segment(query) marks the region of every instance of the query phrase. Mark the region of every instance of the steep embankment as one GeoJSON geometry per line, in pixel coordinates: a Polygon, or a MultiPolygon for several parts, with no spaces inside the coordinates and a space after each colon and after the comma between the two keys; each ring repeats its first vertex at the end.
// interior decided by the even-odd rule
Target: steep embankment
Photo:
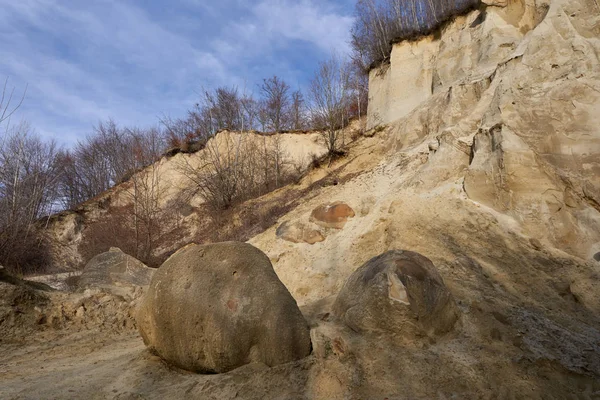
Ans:
{"type": "MultiPolygon", "coordinates": [[[[95,254],[82,254],[81,244],[87,229],[93,228],[100,221],[113,217],[110,221],[115,224],[126,224],[124,216],[131,215],[135,206],[143,212],[155,214],[153,223],[161,226],[163,236],[170,236],[169,240],[158,241],[154,254],[165,254],[194,239],[209,217],[203,208],[204,200],[201,193],[193,189],[197,186],[198,176],[205,170],[212,170],[217,166],[225,171],[237,156],[245,159],[245,168],[252,167],[256,169],[255,176],[260,180],[264,163],[272,163],[275,156],[279,157],[283,175],[301,174],[310,167],[314,159],[319,159],[327,152],[319,132],[281,134],[268,136],[250,132],[243,133],[222,131],[209,141],[202,150],[190,154],[182,153],[163,157],[155,163],[134,174],[127,180],[76,208],[51,217],[48,223],[48,231],[53,241],[55,265],[59,270],[73,270],[95,254]],[[128,212],[119,211],[130,206],[128,212]]],[[[117,240],[108,246],[120,246],[117,240]]],[[[92,238],[98,242],[107,238],[92,238]]]]}

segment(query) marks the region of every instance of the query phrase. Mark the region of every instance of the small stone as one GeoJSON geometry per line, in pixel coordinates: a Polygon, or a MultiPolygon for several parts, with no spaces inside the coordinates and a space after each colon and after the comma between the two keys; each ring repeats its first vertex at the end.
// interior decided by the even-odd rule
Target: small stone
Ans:
{"type": "Polygon", "coordinates": [[[277,237],[293,243],[307,243],[312,245],[325,240],[325,238],[320,231],[312,228],[308,225],[299,221],[293,222],[286,221],[279,226],[276,231],[277,237]]]}
{"type": "Polygon", "coordinates": [[[543,248],[542,244],[539,240],[535,238],[531,238],[529,241],[531,245],[535,250],[539,251],[543,248]]]}

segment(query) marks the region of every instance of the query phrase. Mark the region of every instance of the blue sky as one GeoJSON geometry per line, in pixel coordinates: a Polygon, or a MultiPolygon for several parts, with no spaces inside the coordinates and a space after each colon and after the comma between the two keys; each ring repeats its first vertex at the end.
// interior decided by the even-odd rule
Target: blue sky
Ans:
{"type": "Polygon", "coordinates": [[[207,0],[141,1],[137,0],[0,0],[0,80],[8,78],[18,91],[28,86],[26,99],[16,118],[25,119],[44,137],[56,139],[61,144],[69,145],[90,131],[93,125],[110,117],[122,125],[146,126],[156,124],[160,115],[181,116],[195,102],[202,87],[210,88],[222,85],[235,85],[248,92],[255,92],[262,79],[276,74],[295,87],[304,88],[318,63],[332,51],[344,53],[349,51],[349,36],[355,0],[207,0]]]}

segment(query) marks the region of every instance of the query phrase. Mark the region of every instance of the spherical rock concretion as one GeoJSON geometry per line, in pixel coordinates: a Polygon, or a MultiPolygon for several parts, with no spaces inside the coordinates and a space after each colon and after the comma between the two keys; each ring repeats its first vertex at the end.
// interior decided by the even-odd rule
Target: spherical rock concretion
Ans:
{"type": "Polygon", "coordinates": [[[378,330],[389,331],[406,335],[437,334],[445,333],[452,329],[458,318],[459,314],[452,295],[447,288],[433,263],[427,258],[416,252],[393,250],[371,259],[352,274],[347,281],[338,296],[334,305],[334,314],[353,330],[360,331],[378,330]]]}
{"type": "Polygon", "coordinates": [[[138,326],[145,343],[150,350],[172,365],[186,370],[203,373],[223,373],[252,362],[259,362],[273,366],[304,358],[312,352],[309,327],[292,296],[277,276],[268,257],[258,249],[249,244],[234,242],[205,245],[188,245],[169,258],[156,273],[136,315],[138,326]]]}

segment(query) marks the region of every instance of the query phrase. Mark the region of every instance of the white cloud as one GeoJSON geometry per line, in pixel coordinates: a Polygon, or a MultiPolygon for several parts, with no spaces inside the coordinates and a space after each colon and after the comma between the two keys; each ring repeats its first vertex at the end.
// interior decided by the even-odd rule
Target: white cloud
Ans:
{"type": "Polygon", "coordinates": [[[292,39],[308,41],[327,52],[334,50],[341,53],[348,53],[349,49],[348,45],[350,28],[353,22],[353,17],[340,15],[328,10],[324,4],[306,0],[297,1],[281,0],[262,0],[254,7],[253,11],[262,27],[274,37],[281,37],[292,39]]]}
{"type": "Polygon", "coordinates": [[[122,124],[146,125],[155,123],[159,114],[181,114],[192,104],[201,86],[236,85],[242,89],[273,73],[298,79],[305,72],[281,58],[273,57],[273,51],[293,52],[292,41],[300,41],[309,44],[323,55],[333,49],[346,53],[349,28],[353,19],[334,11],[327,1],[260,0],[257,4],[237,0],[224,0],[218,3],[198,0],[175,0],[167,6],[174,13],[178,6],[187,5],[189,11],[175,16],[182,21],[181,27],[161,17],[160,13],[123,1],[82,2],[74,0],[0,0],[0,78],[7,76],[21,88],[29,84],[28,96],[20,112],[38,131],[68,143],[87,131],[99,120],[112,117],[122,124]],[[208,22],[212,28],[203,28],[208,22]]]}

